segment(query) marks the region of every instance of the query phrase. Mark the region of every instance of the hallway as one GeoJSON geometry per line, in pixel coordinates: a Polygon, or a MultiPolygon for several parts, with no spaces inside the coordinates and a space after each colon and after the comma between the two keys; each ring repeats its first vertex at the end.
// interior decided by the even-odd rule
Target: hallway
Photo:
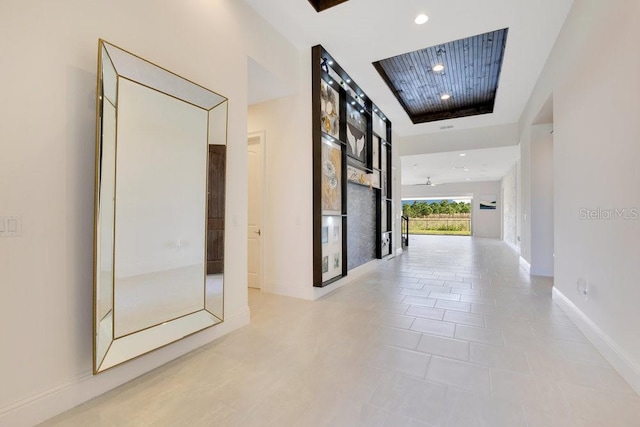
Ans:
{"type": "Polygon", "coordinates": [[[461,237],[411,236],[411,245],[401,257],[379,263],[373,271],[314,303],[250,291],[252,324],[43,424],[49,426],[344,426],[550,427],[637,426],[640,422],[640,399],[551,300],[552,283],[547,279],[530,277],[520,268],[517,255],[501,241],[461,237]]]}

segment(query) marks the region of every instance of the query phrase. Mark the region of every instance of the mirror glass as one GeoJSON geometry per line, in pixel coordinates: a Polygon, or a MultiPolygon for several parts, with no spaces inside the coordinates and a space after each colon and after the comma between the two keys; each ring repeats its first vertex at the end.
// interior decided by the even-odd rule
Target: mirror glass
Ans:
{"type": "Polygon", "coordinates": [[[223,321],[225,196],[227,116],[227,98],[202,87],[102,40],[99,44],[95,214],[94,373],[100,372],[223,321]]]}

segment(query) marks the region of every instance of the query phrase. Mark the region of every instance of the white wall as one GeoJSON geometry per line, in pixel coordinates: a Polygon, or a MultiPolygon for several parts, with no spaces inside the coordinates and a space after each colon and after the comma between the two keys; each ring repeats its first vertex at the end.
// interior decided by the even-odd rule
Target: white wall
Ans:
{"type": "Polygon", "coordinates": [[[554,207],[553,162],[553,146],[552,124],[532,126],[531,153],[531,261],[530,273],[534,275],[553,277],[554,271],[554,259],[553,255],[554,249],[554,225],[553,221],[554,207]]]}
{"type": "Polygon", "coordinates": [[[501,181],[491,181],[489,182],[471,182],[448,184],[444,184],[433,187],[427,186],[402,186],[402,198],[405,199],[429,197],[459,197],[468,196],[473,198],[472,222],[473,234],[474,237],[496,238],[501,238],[501,228],[502,206],[500,202],[501,181]],[[498,205],[496,210],[479,210],[479,204],[480,198],[484,195],[493,195],[497,197],[498,205]]]}
{"type": "Polygon", "coordinates": [[[312,230],[313,224],[312,170],[311,49],[297,52],[300,71],[300,83],[296,94],[249,106],[248,123],[249,132],[265,131],[266,146],[265,221],[263,225],[264,291],[308,299],[314,299],[312,230]]]}
{"type": "MultiPolygon", "coordinates": [[[[358,276],[363,269],[352,270],[346,278],[323,288],[313,288],[313,238],[312,234],[313,220],[312,151],[311,48],[297,52],[299,67],[299,78],[294,94],[249,106],[248,121],[248,133],[265,131],[266,147],[266,207],[263,240],[264,266],[264,291],[303,299],[314,300],[343,285],[358,276]]],[[[398,149],[394,145],[393,169],[394,194],[396,209],[395,232],[396,248],[401,247],[400,236],[400,186],[399,182],[400,160],[398,149]]],[[[275,82],[271,78],[251,83],[257,93],[263,93],[263,84],[275,84],[283,88],[286,82],[275,82]]]]}
{"type": "Polygon", "coordinates": [[[297,80],[298,53],[240,0],[161,2],[148,0],[103,2],[98,0],[32,1],[6,0],[0,3],[0,51],[3,57],[0,78],[4,83],[0,113],[0,183],[0,215],[22,215],[22,237],[0,239],[0,379],[0,425],[31,425],[146,372],[248,322],[246,271],[247,103],[247,55],[253,58],[284,80],[297,80]],[[225,323],[94,377],[90,374],[92,354],[92,277],[95,96],[97,44],[99,36],[230,98],[229,127],[225,291],[225,323]]]}
{"type": "Polygon", "coordinates": [[[506,173],[501,182],[501,187],[503,214],[502,227],[502,237],[505,242],[517,252],[520,252],[517,230],[518,206],[517,193],[518,162],[506,173]]]}
{"type": "MultiPolygon", "coordinates": [[[[635,54],[640,36],[640,27],[636,23],[640,10],[640,2],[621,0],[602,1],[581,0],[576,1],[521,119],[520,126],[523,144],[531,140],[531,126],[546,100],[553,94],[554,126],[554,158],[555,292],[560,302],[576,320],[581,328],[638,392],[640,391],[640,312],[637,307],[640,296],[638,255],[640,251],[640,220],[632,218],[631,208],[640,207],[640,169],[637,165],[640,152],[640,56],[635,54]],[[581,209],[625,209],[629,219],[617,218],[583,219],[581,209]],[[577,293],[576,281],[584,277],[590,288],[589,298],[585,299],[577,293]],[[608,64],[605,72],[598,64],[608,64]]],[[[531,180],[531,170],[525,170],[525,164],[531,164],[532,155],[523,149],[522,198],[530,198],[525,189],[525,180],[531,180]]],[[[523,230],[528,226],[522,217],[523,230]]]]}
{"type": "Polygon", "coordinates": [[[394,249],[395,253],[398,254],[402,252],[401,218],[402,214],[402,189],[400,171],[402,170],[400,150],[400,145],[398,136],[394,133],[392,135],[392,166],[393,182],[392,193],[394,209],[394,249]]]}

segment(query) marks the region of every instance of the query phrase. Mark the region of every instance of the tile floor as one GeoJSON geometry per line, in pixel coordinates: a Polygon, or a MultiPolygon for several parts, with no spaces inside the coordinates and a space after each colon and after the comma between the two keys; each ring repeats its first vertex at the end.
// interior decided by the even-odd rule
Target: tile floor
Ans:
{"type": "Polygon", "coordinates": [[[553,427],[640,426],[640,398],[551,300],[551,282],[547,279],[529,277],[519,266],[517,256],[500,241],[459,237],[413,237],[408,252],[396,259],[381,262],[375,271],[314,303],[250,291],[252,324],[121,387],[42,424],[48,426],[340,426],[553,427]]]}

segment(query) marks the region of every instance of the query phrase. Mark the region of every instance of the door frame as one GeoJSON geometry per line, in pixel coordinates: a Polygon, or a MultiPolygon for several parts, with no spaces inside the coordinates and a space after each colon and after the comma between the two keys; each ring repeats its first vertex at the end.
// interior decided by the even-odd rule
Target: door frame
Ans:
{"type": "MultiPolygon", "coordinates": [[[[260,268],[259,286],[261,291],[264,291],[265,275],[265,262],[264,249],[269,236],[266,223],[266,190],[267,186],[266,159],[266,152],[267,148],[266,143],[266,131],[261,131],[249,132],[247,136],[247,151],[249,146],[249,140],[256,138],[258,138],[262,147],[260,160],[262,167],[262,185],[261,191],[262,197],[260,202],[262,205],[260,221],[261,223],[261,248],[258,261],[260,268]]],[[[249,202],[247,199],[247,209],[249,206],[249,202]]],[[[249,173],[247,168],[247,178],[249,173]]],[[[247,264],[247,273],[248,271],[248,262],[247,264]]]]}

